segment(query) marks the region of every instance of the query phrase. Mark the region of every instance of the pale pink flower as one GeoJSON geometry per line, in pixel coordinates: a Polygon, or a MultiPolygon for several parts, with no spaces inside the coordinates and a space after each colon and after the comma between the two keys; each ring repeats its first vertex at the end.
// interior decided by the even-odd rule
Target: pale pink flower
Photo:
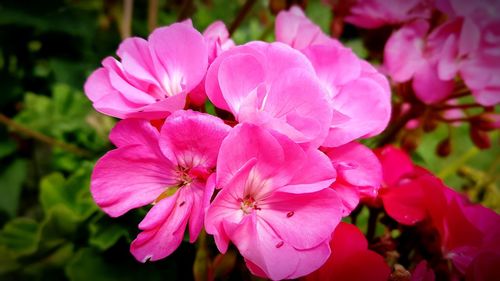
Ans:
{"type": "Polygon", "coordinates": [[[388,74],[397,82],[405,82],[413,79],[412,84],[414,90],[417,97],[425,103],[430,104],[440,102],[447,98],[453,91],[454,83],[453,79],[456,73],[457,66],[454,62],[457,40],[456,36],[447,37],[448,32],[436,32],[434,38],[429,35],[429,40],[436,42],[429,45],[439,46],[443,49],[427,48],[427,33],[429,29],[429,22],[421,21],[416,21],[404,26],[393,33],[387,42],[384,51],[384,67],[388,74]]]}
{"type": "Polygon", "coordinates": [[[341,218],[341,202],[334,190],[329,188],[335,177],[335,171],[326,155],[315,149],[304,151],[300,146],[281,134],[263,129],[254,125],[245,123],[237,125],[222,143],[217,166],[217,187],[222,188],[207,211],[205,226],[207,232],[214,235],[217,247],[222,253],[226,252],[230,241],[234,244],[245,259],[247,266],[253,274],[275,280],[296,278],[307,274],[319,268],[327,259],[330,254],[329,242],[331,234],[341,218]]]}
{"type": "Polygon", "coordinates": [[[428,19],[430,18],[433,6],[432,0],[403,0],[356,0],[352,5],[349,12],[345,17],[345,21],[360,27],[367,28],[377,28],[386,25],[391,25],[400,24],[414,20],[421,19],[428,19]]]}
{"type": "Polygon", "coordinates": [[[367,280],[376,281],[384,281],[388,280],[391,271],[384,258],[375,252],[368,249],[368,242],[362,232],[354,225],[341,222],[332,234],[332,239],[330,242],[333,252],[325,264],[318,270],[306,276],[301,280],[308,281],[322,281],[326,280],[355,281],[363,281],[367,280]]]}
{"type": "Polygon", "coordinates": [[[289,137],[296,142],[317,147],[322,143],[327,135],[332,116],[332,107],[328,99],[328,95],[317,78],[312,65],[303,54],[282,43],[266,43],[257,41],[233,48],[221,54],[209,68],[206,79],[206,89],[208,97],[214,105],[232,113],[238,122],[249,122],[281,133],[289,137]]]}
{"type": "Polygon", "coordinates": [[[139,261],[156,260],[164,258],[173,252],[182,241],[186,225],[189,225],[190,241],[195,241],[203,225],[204,210],[208,206],[214,185],[206,183],[215,168],[219,147],[231,128],[217,118],[206,114],[189,111],[177,111],[167,118],[160,132],[147,121],[139,119],[129,119],[119,122],[110,134],[110,139],[118,148],[109,152],[96,163],[91,180],[91,192],[96,203],[108,214],[114,217],[119,216],[132,209],[150,204],[154,205],[139,226],[142,231],[132,243],[131,252],[139,261]]]}
{"type": "Polygon", "coordinates": [[[382,168],[380,163],[375,154],[368,148],[361,144],[354,142],[337,147],[325,149],[325,152],[330,159],[337,172],[337,180],[332,184],[332,188],[338,193],[342,200],[343,204],[342,212],[343,216],[347,216],[358,204],[361,198],[365,197],[372,198],[376,197],[382,182],[382,168]]]}
{"type": "Polygon", "coordinates": [[[322,32],[320,28],[310,21],[298,7],[293,7],[288,11],[281,11],[276,20],[276,35],[277,39],[303,52],[312,64],[316,73],[324,88],[326,89],[333,108],[332,122],[330,123],[328,135],[322,145],[330,147],[339,146],[350,142],[358,138],[375,136],[385,129],[389,121],[391,113],[390,95],[391,93],[387,79],[366,61],[360,59],[349,49],[342,46],[338,41],[331,38],[322,32]]]}
{"type": "Polygon", "coordinates": [[[320,27],[313,23],[298,6],[293,6],[287,11],[283,10],[276,16],[275,27],[276,41],[284,43],[296,49],[301,50],[309,46],[318,44],[322,45],[327,44],[340,45],[340,42],[324,34],[320,27]]]}
{"type": "Polygon", "coordinates": [[[92,73],[85,84],[85,92],[87,96],[93,103],[95,109],[99,112],[119,118],[134,118],[157,119],[167,117],[171,112],[184,108],[188,93],[200,83],[205,75],[208,64],[207,45],[202,35],[188,23],[176,23],[166,27],[156,28],[147,40],[135,37],[124,40],[118,48],[117,55],[121,58],[121,62],[112,57],[105,58],[102,62],[103,66],[92,73]]]}

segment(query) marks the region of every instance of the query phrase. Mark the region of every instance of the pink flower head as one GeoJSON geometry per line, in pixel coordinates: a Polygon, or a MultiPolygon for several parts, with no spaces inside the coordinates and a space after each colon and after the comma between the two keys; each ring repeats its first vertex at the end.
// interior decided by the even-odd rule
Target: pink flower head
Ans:
{"type": "Polygon", "coordinates": [[[318,44],[323,45],[327,44],[340,45],[340,42],[328,36],[322,32],[321,28],[311,21],[298,6],[293,6],[287,11],[284,10],[279,13],[276,18],[275,27],[276,41],[284,43],[296,49],[301,50],[309,46],[318,44]]]}
{"type": "Polygon", "coordinates": [[[217,166],[217,186],[222,188],[207,211],[205,222],[206,232],[214,235],[216,244],[219,250],[224,253],[230,241],[234,244],[245,259],[247,266],[253,274],[275,280],[296,278],[307,274],[319,268],[327,259],[330,254],[329,242],[331,234],[341,218],[340,201],[335,191],[329,188],[335,177],[335,171],[327,157],[318,150],[312,149],[305,151],[298,145],[285,136],[253,125],[244,123],[235,127],[222,144],[217,166]]]}
{"type": "Polygon", "coordinates": [[[404,1],[398,0],[357,0],[351,7],[349,13],[345,18],[345,21],[360,27],[369,29],[376,28],[386,25],[400,24],[418,19],[430,19],[432,8],[432,0],[408,0],[404,1]]]}
{"type": "Polygon", "coordinates": [[[449,33],[441,33],[442,36],[436,35],[429,37],[431,47],[427,47],[427,33],[430,25],[424,21],[416,21],[404,26],[400,29],[392,34],[386,44],[384,51],[384,66],[389,75],[397,82],[405,82],[413,79],[412,85],[416,95],[423,102],[429,104],[440,102],[449,96],[452,92],[454,85],[453,79],[457,70],[457,64],[455,64],[456,50],[456,36],[448,37],[449,33]],[[441,48],[432,48],[433,45],[441,48]]]}
{"type": "Polygon", "coordinates": [[[376,197],[382,181],[382,168],[380,162],[372,151],[363,145],[353,142],[339,147],[326,149],[326,153],[337,172],[337,180],[332,184],[332,188],[337,191],[342,200],[344,207],[342,210],[345,217],[358,205],[360,198],[365,197],[372,198],[376,197]]]}
{"type": "Polygon", "coordinates": [[[232,39],[230,39],[230,35],[225,25],[222,21],[215,21],[207,27],[203,33],[203,35],[207,43],[209,50],[209,63],[212,63],[215,58],[219,56],[223,52],[235,46],[235,45],[232,39]]]}
{"type": "Polygon", "coordinates": [[[324,34],[319,27],[310,21],[298,7],[293,7],[288,11],[281,11],[276,20],[276,35],[277,39],[303,52],[312,64],[317,76],[328,93],[328,98],[332,101],[333,111],[332,122],[330,123],[328,135],[322,146],[333,147],[343,145],[361,137],[370,137],[378,134],[384,130],[389,121],[391,112],[390,95],[390,89],[387,79],[368,63],[360,59],[349,49],[344,47],[337,41],[324,34]]]}
{"type": "Polygon", "coordinates": [[[386,128],[391,116],[391,93],[388,80],[367,62],[360,59],[349,49],[342,46],[331,45],[313,45],[303,50],[304,53],[313,65],[319,79],[327,90],[329,98],[332,102],[333,110],[332,122],[330,123],[328,136],[322,145],[328,147],[340,146],[359,138],[365,138],[374,136],[380,133],[386,128]]]}
{"type": "Polygon", "coordinates": [[[121,43],[117,53],[121,59],[121,63],[112,57],[108,57],[103,60],[102,67],[93,72],[85,84],[85,92],[87,96],[93,103],[95,109],[102,113],[119,118],[134,118],[157,119],[164,118],[174,111],[184,108],[187,94],[201,82],[206,72],[208,61],[207,45],[202,35],[187,23],[176,23],[166,27],[157,28],[149,37],[147,41],[141,38],[128,38],[121,43]]]}
{"type": "Polygon", "coordinates": [[[376,253],[368,249],[368,243],[362,232],[354,225],[341,222],[333,232],[330,244],[333,250],[333,252],[325,264],[318,270],[305,277],[304,281],[342,280],[359,281],[371,280],[374,281],[383,281],[387,280],[391,272],[383,257],[376,253]]]}
{"type": "Polygon", "coordinates": [[[332,109],[326,92],[318,80],[311,64],[304,55],[286,45],[279,43],[252,42],[245,45],[233,48],[223,53],[213,62],[208,71],[206,81],[206,90],[209,98],[215,106],[231,112],[238,122],[248,122],[277,131],[287,136],[297,143],[306,144],[317,147],[321,144],[327,135],[332,116],[332,109]]]}
{"type": "Polygon", "coordinates": [[[219,147],[231,128],[217,118],[206,114],[189,111],[177,111],[167,118],[160,132],[147,121],[138,119],[129,119],[119,122],[110,134],[110,139],[118,148],[109,152],[96,163],[91,180],[91,192],[96,203],[108,214],[114,217],[119,216],[132,209],[144,206],[152,202],[153,206],[139,226],[142,231],[132,243],[131,252],[139,261],[156,260],[161,259],[172,253],[180,244],[184,235],[184,231],[189,222],[190,242],[195,241],[203,225],[204,210],[208,206],[214,185],[206,183],[215,168],[219,147]]]}

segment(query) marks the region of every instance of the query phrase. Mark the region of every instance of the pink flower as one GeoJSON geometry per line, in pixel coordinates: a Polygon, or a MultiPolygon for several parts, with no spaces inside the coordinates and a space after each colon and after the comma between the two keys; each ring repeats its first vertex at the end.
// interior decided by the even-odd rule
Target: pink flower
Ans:
{"type": "Polygon", "coordinates": [[[304,55],[286,45],[279,43],[252,42],[245,45],[233,48],[223,53],[213,62],[208,71],[206,81],[206,89],[208,97],[215,106],[231,112],[238,122],[247,122],[280,132],[298,143],[309,144],[314,147],[318,147],[326,137],[332,117],[332,109],[326,92],[318,80],[311,64],[304,55]]]}
{"type": "Polygon", "coordinates": [[[327,137],[322,146],[333,147],[343,145],[361,137],[370,137],[378,134],[384,130],[389,121],[391,112],[390,95],[390,89],[387,79],[368,63],[360,59],[349,49],[342,46],[338,41],[331,38],[322,32],[320,28],[310,21],[298,7],[293,7],[288,11],[281,11],[276,20],[276,35],[277,39],[303,52],[312,64],[317,75],[323,86],[327,91],[334,110],[327,137]]]}
{"type": "Polygon", "coordinates": [[[453,79],[456,73],[457,65],[454,64],[456,48],[456,36],[448,37],[446,32],[440,34],[444,36],[434,36],[434,45],[442,47],[444,49],[435,49],[427,47],[426,36],[430,25],[424,21],[416,21],[404,26],[400,29],[392,34],[386,44],[384,51],[384,66],[389,75],[397,82],[405,82],[413,79],[412,85],[416,95],[423,102],[429,104],[440,102],[447,98],[452,92],[454,85],[453,79]]]}
{"type": "Polygon", "coordinates": [[[345,21],[360,27],[367,28],[377,28],[386,25],[391,25],[403,23],[418,19],[429,19],[432,11],[432,0],[409,0],[405,1],[397,0],[357,0],[351,7],[349,14],[345,17],[345,21]]]}
{"type": "Polygon", "coordinates": [[[265,130],[257,126],[243,123],[235,127],[222,144],[217,165],[217,176],[216,185],[222,188],[207,211],[205,225],[207,233],[214,235],[216,244],[219,250],[225,254],[230,241],[234,244],[245,259],[247,266],[253,274],[275,280],[296,278],[307,274],[319,268],[327,259],[330,254],[329,241],[331,234],[341,218],[340,201],[334,190],[328,188],[335,178],[335,171],[327,157],[318,150],[311,149],[304,152],[301,147],[283,135],[265,130]]]}
{"type": "Polygon", "coordinates": [[[154,205],[139,226],[142,231],[132,243],[131,252],[139,261],[156,260],[161,259],[172,253],[181,244],[185,228],[189,223],[190,241],[195,241],[203,225],[204,210],[208,206],[213,190],[213,184],[206,183],[215,168],[219,147],[231,128],[217,118],[206,114],[189,111],[177,111],[167,118],[160,133],[147,120],[129,119],[119,122],[110,134],[110,139],[118,148],[109,152],[96,163],[91,180],[91,192],[96,203],[108,214],[114,217],[119,216],[132,209],[150,204],[154,205]]]}
{"type": "Polygon", "coordinates": [[[368,148],[355,142],[354,142],[335,148],[331,148],[325,149],[325,152],[330,159],[338,174],[336,181],[332,184],[332,188],[338,193],[342,200],[344,208],[342,208],[343,216],[347,216],[358,205],[360,198],[365,197],[372,198],[376,197],[382,181],[382,168],[380,162],[372,151],[368,148]]]}
{"type": "MultiPolygon", "coordinates": [[[[226,27],[222,21],[215,21],[207,27],[203,33],[208,49],[208,57],[209,65],[223,52],[235,46],[234,42],[230,37],[229,33],[226,27]]],[[[207,98],[207,95],[205,89],[205,79],[203,79],[189,94],[189,102],[195,105],[200,106],[204,105],[207,98]]]]}
{"type": "Polygon", "coordinates": [[[229,33],[225,25],[222,21],[215,21],[207,27],[203,33],[203,35],[207,43],[209,50],[209,63],[212,63],[215,58],[219,56],[223,52],[235,46],[233,41],[230,37],[229,33]]]}
{"type": "Polygon", "coordinates": [[[359,138],[371,137],[380,134],[387,126],[391,115],[390,88],[386,78],[367,62],[360,59],[349,49],[343,46],[329,45],[313,45],[303,50],[304,53],[313,65],[319,79],[326,88],[334,110],[327,137],[322,145],[328,147],[333,147],[343,145],[359,138]]]}
{"type": "Polygon", "coordinates": [[[354,225],[341,222],[333,232],[330,244],[333,250],[332,254],[325,264],[318,270],[302,279],[308,281],[339,280],[362,281],[366,280],[379,281],[383,281],[388,280],[391,270],[385,262],[383,257],[376,253],[368,249],[368,243],[362,232],[354,225]]]}
{"type": "Polygon", "coordinates": [[[184,108],[187,94],[199,84],[205,75],[208,64],[207,45],[202,35],[187,23],[176,23],[169,26],[156,29],[149,37],[147,41],[141,38],[129,38],[123,41],[118,49],[117,54],[121,59],[121,63],[112,57],[107,57],[102,61],[103,66],[92,73],[85,84],[85,92],[97,111],[119,118],[133,118],[158,119],[166,117],[173,111],[184,108]]]}
{"type": "Polygon", "coordinates": [[[284,43],[296,49],[301,50],[311,45],[321,44],[319,45],[331,44],[339,46],[341,44],[337,40],[330,37],[323,33],[320,27],[313,23],[298,6],[293,6],[287,11],[284,10],[279,13],[276,18],[275,27],[276,41],[284,43]]]}

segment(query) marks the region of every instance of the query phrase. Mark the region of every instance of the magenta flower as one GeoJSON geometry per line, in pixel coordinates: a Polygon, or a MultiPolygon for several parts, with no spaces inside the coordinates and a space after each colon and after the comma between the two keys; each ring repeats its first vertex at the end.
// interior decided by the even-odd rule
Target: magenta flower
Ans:
{"type": "Polygon", "coordinates": [[[283,135],[268,131],[251,124],[241,124],[234,128],[222,144],[217,167],[217,186],[222,188],[207,211],[205,226],[207,233],[213,234],[218,248],[224,254],[230,241],[234,244],[245,259],[248,267],[253,274],[275,280],[295,278],[308,274],[321,266],[327,259],[330,254],[329,242],[331,234],[341,218],[340,201],[335,191],[327,187],[335,180],[335,171],[327,157],[318,150],[311,149],[306,152],[299,146],[283,135]]]}
{"type": "Polygon", "coordinates": [[[372,281],[387,281],[391,271],[383,257],[375,252],[368,249],[368,242],[362,232],[354,225],[341,222],[334,231],[330,242],[333,252],[325,264],[318,270],[306,276],[303,280],[308,281],[340,280],[359,281],[371,280],[372,281]],[[359,269],[362,264],[362,270],[359,269]]]}
{"type": "Polygon", "coordinates": [[[230,35],[225,25],[222,21],[215,21],[207,27],[203,33],[203,35],[206,41],[209,49],[209,63],[212,63],[215,58],[219,56],[223,52],[235,46],[235,44],[231,38],[230,40],[230,35]]]}
{"type": "Polygon", "coordinates": [[[314,147],[318,147],[324,140],[327,134],[332,115],[332,108],[327,98],[327,93],[318,80],[310,63],[305,56],[298,51],[280,43],[251,42],[245,45],[233,48],[221,54],[209,68],[206,79],[206,90],[209,98],[215,106],[231,112],[238,122],[247,122],[280,132],[298,143],[309,144],[314,147]]]}
{"type": "Polygon", "coordinates": [[[163,118],[175,110],[183,109],[185,105],[187,94],[199,84],[205,75],[208,64],[207,45],[202,35],[188,23],[176,23],[169,26],[156,29],[149,37],[147,41],[141,38],[129,38],[123,41],[118,49],[117,54],[121,59],[121,63],[112,57],[108,57],[103,60],[102,67],[93,72],[85,84],[85,93],[93,103],[95,109],[102,113],[119,118],[134,118],[157,119],[163,118]]]}
{"type": "Polygon", "coordinates": [[[391,113],[390,95],[391,93],[387,79],[368,63],[360,59],[349,49],[342,46],[338,41],[331,38],[322,32],[320,28],[310,21],[298,7],[293,7],[288,11],[283,11],[278,15],[276,23],[276,34],[277,40],[285,43],[303,52],[312,64],[316,73],[324,88],[326,89],[333,108],[333,114],[329,129],[328,135],[322,145],[329,147],[340,146],[362,137],[370,137],[378,134],[385,129],[389,121],[391,113]]]}
{"type": "Polygon", "coordinates": [[[203,225],[204,210],[208,206],[213,190],[213,184],[206,184],[214,170],[220,145],[231,128],[219,119],[210,115],[189,111],[177,111],[167,118],[160,132],[147,121],[136,119],[122,120],[112,131],[109,138],[118,148],[109,152],[98,161],[94,169],[91,180],[91,192],[96,203],[108,214],[113,217],[119,216],[132,209],[152,204],[153,206],[139,226],[142,231],[132,243],[131,252],[139,261],[156,260],[161,259],[172,253],[181,244],[185,228],[189,224],[190,242],[195,241],[203,225]]]}

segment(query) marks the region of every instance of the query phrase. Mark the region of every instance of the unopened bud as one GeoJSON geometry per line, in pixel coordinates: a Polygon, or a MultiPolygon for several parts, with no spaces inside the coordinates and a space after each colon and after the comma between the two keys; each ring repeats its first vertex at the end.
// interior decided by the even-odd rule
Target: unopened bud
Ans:
{"type": "Polygon", "coordinates": [[[484,113],[472,119],[471,125],[478,128],[479,129],[485,131],[491,131],[500,128],[500,114],[490,113],[484,113]]]}
{"type": "Polygon", "coordinates": [[[486,131],[480,130],[479,128],[471,126],[470,129],[469,134],[470,132],[470,137],[475,146],[479,148],[480,149],[487,149],[491,147],[491,141],[486,131]]]}
{"type": "Polygon", "coordinates": [[[441,157],[446,157],[451,153],[452,149],[451,139],[448,137],[439,142],[436,148],[436,154],[441,157]]]}

